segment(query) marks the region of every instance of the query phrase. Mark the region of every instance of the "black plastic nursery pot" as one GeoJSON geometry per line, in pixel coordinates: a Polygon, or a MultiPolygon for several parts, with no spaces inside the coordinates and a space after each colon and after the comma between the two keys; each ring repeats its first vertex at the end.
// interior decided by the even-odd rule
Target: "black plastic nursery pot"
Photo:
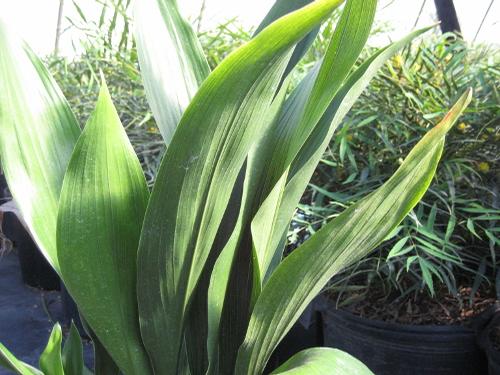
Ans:
{"type": "Polygon", "coordinates": [[[500,348],[493,343],[493,338],[494,330],[498,336],[500,329],[500,301],[497,301],[491,308],[481,314],[476,321],[475,327],[479,344],[485,352],[488,360],[488,375],[500,375],[500,348]]]}
{"type": "Polygon", "coordinates": [[[2,173],[0,173],[0,201],[3,203],[6,199],[10,198],[10,195],[7,183],[5,177],[6,176],[2,173]]]}
{"type": "Polygon", "coordinates": [[[475,331],[461,326],[416,326],[378,321],[362,318],[349,312],[332,308],[324,312],[323,317],[325,328],[325,345],[346,351],[366,364],[375,375],[488,375],[487,360],[477,341],[475,331]]]}
{"type": "MultiPolygon", "coordinates": [[[[489,339],[484,347],[488,360],[488,375],[500,375],[500,350],[496,347],[493,344],[489,339]]],[[[500,328],[500,314],[494,321],[495,326],[491,325],[491,330],[494,327],[500,328]]]]}
{"type": "Polygon", "coordinates": [[[491,375],[500,375],[500,351],[496,349],[492,346],[490,346],[486,351],[488,359],[488,374],[491,375]]]}
{"type": "Polygon", "coordinates": [[[45,290],[59,290],[59,285],[60,281],[58,275],[52,268],[42,254],[32,239],[29,233],[18,218],[15,213],[11,212],[3,212],[2,228],[3,232],[13,243],[18,252],[23,282],[29,286],[45,290]]]}

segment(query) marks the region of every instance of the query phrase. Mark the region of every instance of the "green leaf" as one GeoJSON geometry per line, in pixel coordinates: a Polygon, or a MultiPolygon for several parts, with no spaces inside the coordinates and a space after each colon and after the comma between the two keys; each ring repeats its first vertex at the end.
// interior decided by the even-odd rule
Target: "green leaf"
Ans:
{"type": "Polygon", "coordinates": [[[209,74],[210,70],[198,40],[190,25],[181,15],[176,0],[143,0],[135,2],[134,20],[135,24],[135,37],[137,44],[137,49],[146,95],[161,133],[167,145],[169,144],[182,115],[201,84],[209,74]]]}
{"type": "MultiPolygon", "coordinates": [[[[282,131],[267,132],[261,142],[255,145],[249,158],[246,182],[247,196],[244,200],[242,209],[250,211],[244,215],[253,215],[253,209],[260,208],[252,223],[252,231],[258,235],[253,239],[261,244],[268,244],[268,250],[260,251],[268,261],[258,263],[255,256],[247,249],[249,241],[248,234],[242,234],[237,254],[249,254],[237,257],[237,262],[232,268],[229,292],[223,307],[225,318],[222,323],[221,344],[230,346],[222,350],[224,361],[230,356],[231,348],[240,344],[242,339],[239,334],[244,335],[248,324],[248,312],[260,290],[260,285],[271,273],[280,261],[286,238],[286,234],[292,215],[313,172],[336,127],[370,79],[387,58],[419,33],[415,33],[387,48],[361,67],[357,75],[347,81],[347,88],[342,88],[318,125],[320,131],[314,130],[314,138],[308,140],[306,151],[299,154],[298,161],[292,165],[294,169],[290,175],[286,190],[282,197],[277,216],[273,211],[271,201],[277,202],[276,195],[260,204],[261,200],[270,195],[266,193],[272,185],[269,181],[273,179],[272,174],[265,171],[276,172],[276,166],[270,166],[269,162],[285,137],[282,133],[287,134],[292,126],[298,122],[294,110],[304,105],[303,101],[307,99],[307,95],[292,95],[287,116],[283,117],[280,123],[282,131]],[[248,275],[250,261],[253,267],[253,277],[248,275]],[[248,288],[252,293],[252,302],[247,301],[248,288]],[[267,272],[262,272],[265,268],[262,264],[268,264],[267,272]],[[267,242],[270,231],[272,231],[272,238],[267,242]],[[303,169],[301,163],[306,164],[303,169]],[[338,117],[336,112],[339,108],[338,117]]],[[[301,83],[303,92],[308,92],[315,79],[309,78],[301,83]]],[[[284,152],[277,152],[277,160],[284,156],[284,152]]],[[[314,77],[320,65],[309,74],[314,77]]],[[[280,187],[275,187],[274,194],[280,187]]]]}
{"type": "Polygon", "coordinates": [[[475,227],[473,219],[469,218],[468,217],[466,226],[469,231],[476,237],[480,239],[482,238],[476,233],[475,227]]]}
{"type": "Polygon", "coordinates": [[[98,338],[95,333],[82,316],[81,315],[83,325],[86,331],[91,339],[93,344],[94,354],[94,375],[119,375],[120,371],[116,364],[102,344],[98,338]]]}
{"type": "Polygon", "coordinates": [[[62,338],[62,331],[60,325],[56,324],[53,329],[46,347],[40,356],[39,363],[40,368],[45,374],[56,375],[64,375],[63,363],[62,358],[61,352],[62,338]]]}
{"type": "Polygon", "coordinates": [[[27,364],[17,359],[4,345],[0,343],[0,366],[13,372],[18,375],[43,375],[43,373],[27,364]]]}
{"type": "Polygon", "coordinates": [[[456,223],[456,218],[455,214],[452,214],[450,217],[449,222],[448,220],[445,236],[445,241],[448,243],[454,231],[456,223]]]}
{"type": "Polygon", "coordinates": [[[406,272],[409,272],[410,267],[419,257],[415,255],[407,258],[406,263],[406,272]]]}
{"type": "Polygon", "coordinates": [[[249,164],[252,172],[249,178],[256,189],[250,196],[254,218],[251,224],[252,236],[254,248],[253,259],[255,274],[253,279],[257,280],[252,287],[254,296],[259,295],[261,286],[274,268],[269,266],[278,264],[285,241],[283,241],[294,209],[298,201],[294,202],[290,211],[280,211],[281,202],[287,199],[286,189],[289,177],[290,163],[298,152],[310,133],[318,123],[357,59],[369,35],[376,7],[376,1],[349,0],[345,6],[323,61],[317,64],[288,98],[277,120],[263,137],[261,142],[251,151],[249,164]]]}
{"type": "Polygon", "coordinates": [[[373,375],[373,373],[361,362],[347,353],[337,349],[327,348],[310,348],[302,351],[296,354],[281,366],[272,372],[272,375],[309,375],[313,374],[348,375],[373,375]]]}
{"type": "Polygon", "coordinates": [[[56,249],[56,226],[59,196],[65,171],[80,132],[76,119],[63,95],[45,67],[27,46],[0,22],[0,110],[0,156],[2,165],[10,190],[35,241],[51,265],[59,272],[59,267],[56,249]]]}
{"type": "Polygon", "coordinates": [[[64,371],[66,375],[84,375],[83,349],[81,340],[80,335],[76,327],[72,321],[69,334],[65,342],[63,349],[62,356],[62,360],[64,371]]]}
{"type": "MultiPolygon", "coordinates": [[[[267,247],[261,250],[257,248],[256,252],[262,254],[261,259],[270,259],[276,256],[275,252],[281,252],[282,248],[276,246],[280,243],[282,234],[287,230],[294,211],[314,171],[330,141],[334,132],[346,114],[372,78],[387,59],[406,44],[417,36],[428,30],[427,28],[415,32],[383,49],[377,52],[350,75],[330,104],[327,110],[312,133],[301,148],[291,165],[286,187],[279,205],[276,209],[278,213],[271,216],[275,218],[268,226],[268,230],[257,234],[253,241],[268,243],[267,247]],[[265,236],[268,238],[267,242],[258,239],[265,236]]],[[[271,149],[273,153],[272,159],[277,161],[284,152],[277,152],[277,147],[271,146],[280,143],[281,135],[275,136],[270,133],[267,149],[271,149]]],[[[260,211],[255,215],[253,226],[257,225],[259,221],[264,222],[268,220],[272,210],[260,211]]],[[[258,169],[263,170],[265,150],[257,154],[261,162],[257,162],[258,169]]],[[[299,137],[299,133],[295,132],[288,138],[299,137]]],[[[268,184],[273,178],[265,177],[264,181],[268,184]]],[[[265,270],[268,275],[274,270],[273,269],[265,270]]],[[[280,168],[273,167],[272,171],[280,168]]],[[[261,264],[267,263],[261,260],[261,264]]],[[[285,121],[286,125],[290,121],[285,121]]]]}
{"type": "Polygon", "coordinates": [[[441,249],[429,242],[422,239],[423,238],[415,237],[416,242],[418,242],[422,245],[419,247],[423,249],[428,253],[436,257],[443,260],[452,262],[456,263],[460,263],[461,262],[461,258],[457,256],[452,254],[448,254],[445,250],[446,249],[441,249]]]}
{"type": "Polygon", "coordinates": [[[312,300],[333,276],[371,251],[397,226],[423,195],[431,182],[443,149],[445,136],[472,98],[470,90],[462,96],[441,123],[428,132],[410,153],[397,171],[384,185],[368,196],[350,207],[326,225],[287,257],[277,268],[265,286],[254,308],[245,340],[239,349],[236,373],[256,374],[262,371],[273,350],[312,300]]]}
{"type": "Polygon", "coordinates": [[[254,152],[264,156],[253,156],[260,161],[257,167],[263,169],[262,174],[268,173],[271,175],[262,177],[256,174],[266,185],[268,194],[273,187],[275,182],[281,179],[282,175],[296,155],[329,106],[357,59],[367,40],[372,24],[376,6],[376,0],[365,1],[357,0],[349,0],[346,4],[325,55],[324,59],[315,66],[286,101],[282,112],[275,125],[269,128],[269,132],[265,136],[261,145],[254,152]],[[268,164],[267,168],[261,167],[268,164]]]}
{"type": "MultiPolygon", "coordinates": [[[[248,194],[250,193],[252,180],[248,171],[252,168],[245,168],[245,172],[240,180],[244,180],[245,184],[237,182],[236,186],[242,185],[242,196],[239,204],[234,204],[230,201],[226,212],[232,212],[236,211],[237,215],[236,223],[230,236],[212,268],[209,287],[209,292],[207,296],[208,306],[208,329],[207,346],[209,354],[209,374],[215,374],[226,371],[232,371],[236,359],[237,349],[243,338],[245,326],[245,320],[241,318],[240,325],[241,337],[233,331],[231,335],[225,335],[225,332],[221,332],[221,321],[224,307],[226,306],[225,316],[230,315],[232,311],[227,312],[227,306],[233,306],[233,299],[249,299],[250,291],[243,288],[239,288],[240,284],[234,280],[246,278],[238,272],[238,267],[233,267],[234,262],[243,263],[248,273],[248,262],[237,255],[242,252],[240,245],[244,243],[251,249],[251,241],[244,239],[244,224],[249,222],[251,211],[249,206],[240,202],[248,202],[248,194]]],[[[265,123],[272,123],[283,103],[287,92],[288,84],[284,83],[281,87],[266,115],[265,123]]],[[[222,325],[222,331],[232,329],[231,324],[222,325]]],[[[240,309],[248,311],[248,300],[240,309]]]]}
{"type": "MultiPolygon", "coordinates": [[[[281,17],[305,6],[314,0],[277,0],[274,4],[254,33],[256,35],[273,22],[281,17]]],[[[297,46],[296,46],[284,73],[284,77],[288,76],[288,75],[298,63],[313,43],[319,31],[319,27],[309,33],[297,46]]]]}
{"type": "Polygon", "coordinates": [[[403,248],[409,239],[411,237],[406,236],[397,241],[390,251],[387,257],[387,260],[400,255],[400,252],[403,248]]]}
{"type": "Polygon", "coordinates": [[[423,278],[432,296],[434,296],[435,295],[434,286],[432,275],[430,271],[431,265],[424,259],[420,257],[418,259],[419,263],[422,273],[423,278]]]}
{"type": "Polygon", "coordinates": [[[140,244],[138,271],[138,294],[142,336],[156,372],[161,373],[177,371],[187,308],[211,250],[236,180],[251,146],[258,136],[288,60],[292,46],[326,18],[341,0],[321,0],[282,18],[264,30],[260,34],[226,58],[207,79],[185,112],[161,164],[146,215],[140,244]]]}
{"type": "Polygon", "coordinates": [[[138,320],[136,288],[136,265],[138,241],[149,194],[146,182],[139,162],[123,128],[106,86],[103,81],[96,108],[87,124],[76,146],[65,176],[62,190],[58,221],[57,240],[60,264],[64,282],[85,319],[123,372],[143,375],[151,373],[149,362],[141,341],[138,320]]]}
{"type": "Polygon", "coordinates": [[[430,211],[426,225],[427,230],[428,230],[431,232],[434,226],[435,221],[436,219],[437,209],[437,205],[438,204],[434,203],[430,211]]]}

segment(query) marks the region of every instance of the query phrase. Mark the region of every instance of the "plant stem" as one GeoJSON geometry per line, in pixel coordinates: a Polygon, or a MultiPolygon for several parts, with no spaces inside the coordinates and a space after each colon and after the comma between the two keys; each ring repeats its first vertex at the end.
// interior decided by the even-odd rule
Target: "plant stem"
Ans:
{"type": "Polygon", "coordinates": [[[54,56],[57,56],[59,51],[59,47],[61,32],[62,19],[64,10],[64,0],[59,0],[59,6],[57,22],[56,32],[54,50],[54,56]]]}

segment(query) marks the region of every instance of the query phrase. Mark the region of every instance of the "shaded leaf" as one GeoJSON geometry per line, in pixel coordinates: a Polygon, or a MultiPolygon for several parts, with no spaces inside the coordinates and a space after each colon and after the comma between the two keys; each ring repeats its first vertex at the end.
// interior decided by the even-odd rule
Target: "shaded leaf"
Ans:
{"type": "Polygon", "coordinates": [[[96,335],[83,318],[82,316],[82,323],[87,333],[91,339],[93,344],[94,352],[94,375],[119,375],[120,371],[116,364],[111,357],[100,341],[96,335]]]}
{"type": "Polygon", "coordinates": [[[66,375],[84,375],[83,349],[81,340],[80,335],[76,327],[72,321],[69,334],[64,344],[62,355],[62,359],[64,371],[66,375]]]}

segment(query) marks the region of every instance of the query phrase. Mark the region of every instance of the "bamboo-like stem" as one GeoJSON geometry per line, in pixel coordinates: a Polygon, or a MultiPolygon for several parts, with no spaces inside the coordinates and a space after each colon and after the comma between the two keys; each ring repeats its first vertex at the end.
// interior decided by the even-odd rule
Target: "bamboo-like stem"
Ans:
{"type": "Polygon", "coordinates": [[[57,22],[54,49],[54,56],[57,56],[59,52],[60,39],[62,31],[61,29],[62,23],[62,19],[64,11],[64,0],[59,0],[59,6],[57,22]]]}

